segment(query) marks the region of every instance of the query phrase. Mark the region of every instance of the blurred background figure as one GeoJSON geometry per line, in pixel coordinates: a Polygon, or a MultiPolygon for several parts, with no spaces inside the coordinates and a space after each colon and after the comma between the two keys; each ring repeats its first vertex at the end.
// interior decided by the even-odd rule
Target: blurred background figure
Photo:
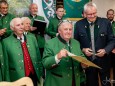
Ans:
{"type": "Polygon", "coordinates": [[[7,1],[3,0],[1,0],[0,3],[0,37],[3,38],[4,38],[10,35],[11,33],[10,26],[10,22],[15,16],[9,13],[8,12],[8,5],[7,1]]]}
{"type": "MultiPolygon", "coordinates": [[[[45,21],[44,17],[38,15],[38,8],[37,4],[33,3],[31,5],[30,3],[29,9],[30,15],[27,17],[29,17],[31,21],[31,25],[33,26],[33,23],[35,19],[43,21],[45,21]]],[[[43,54],[45,41],[44,34],[38,33],[36,34],[35,35],[39,46],[41,57],[43,54]]],[[[32,27],[31,31],[33,29],[38,29],[36,27],[32,27]]],[[[38,28],[41,29],[43,28],[38,28]]],[[[44,32],[45,34],[45,31],[44,32]]]]}
{"type": "MultiPolygon", "coordinates": [[[[110,9],[108,10],[106,15],[108,20],[110,20],[111,23],[114,36],[115,39],[115,26],[114,15],[115,17],[114,10],[112,9],[110,9]]],[[[114,48],[110,54],[108,55],[110,55],[111,63],[111,68],[112,66],[111,73],[112,71],[111,75],[111,79],[115,80],[115,46],[114,48]],[[113,77],[113,78],[112,79],[112,77],[113,77]]],[[[113,86],[115,86],[115,83],[113,83],[113,86]]]]}
{"type": "Polygon", "coordinates": [[[56,12],[54,13],[56,13],[55,17],[50,19],[49,22],[49,24],[47,30],[47,34],[52,38],[56,37],[59,33],[58,32],[58,25],[64,18],[64,13],[65,13],[63,5],[60,5],[56,7],[56,12]]]}

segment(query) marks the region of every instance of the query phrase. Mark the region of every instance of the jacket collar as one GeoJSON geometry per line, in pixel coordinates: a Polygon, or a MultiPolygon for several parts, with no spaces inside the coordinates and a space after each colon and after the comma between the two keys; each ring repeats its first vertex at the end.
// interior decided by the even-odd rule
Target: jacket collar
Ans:
{"type": "MultiPolygon", "coordinates": [[[[61,39],[63,38],[59,35],[57,36],[60,41],[65,44],[68,44],[68,42],[67,42],[63,39],[61,39]]],[[[69,40],[69,46],[71,44],[71,40],[69,40]]]]}

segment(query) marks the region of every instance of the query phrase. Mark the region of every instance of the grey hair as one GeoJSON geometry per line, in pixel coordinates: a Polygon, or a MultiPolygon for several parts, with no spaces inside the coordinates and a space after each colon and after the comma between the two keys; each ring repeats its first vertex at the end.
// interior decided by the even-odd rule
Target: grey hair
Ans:
{"type": "Polygon", "coordinates": [[[58,26],[58,30],[62,28],[62,26],[66,23],[71,24],[73,28],[72,22],[64,21],[65,22],[61,22],[58,26]]]}
{"type": "Polygon", "coordinates": [[[89,2],[85,4],[84,7],[84,12],[86,12],[88,8],[95,7],[97,10],[97,8],[96,4],[92,2],[89,2]]]}

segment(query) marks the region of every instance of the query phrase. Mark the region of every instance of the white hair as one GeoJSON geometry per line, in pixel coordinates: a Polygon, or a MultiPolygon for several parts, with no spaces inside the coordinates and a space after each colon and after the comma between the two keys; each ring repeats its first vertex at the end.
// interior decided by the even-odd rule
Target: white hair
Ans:
{"type": "Polygon", "coordinates": [[[21,19],[23,23],[25,20],[29,20],[31,23],[31,20],[27,17],[22,17],[21,19]]]}
{"type": "Polygon", "coordinates": [[[20,19],[18,16],[17,18],[13,18],[10,23],[10,26],[13,27],[14,27],[14,23],[16,19],[20,19]]]}
{"type": "Polygon", "coordinates": [[[95,7],[97,11],[97,7],[96,4],[92,2],[89,2],[85,4],[84,7],[84,12],[86,12],[88,8],[90,8],[95,7]]]}

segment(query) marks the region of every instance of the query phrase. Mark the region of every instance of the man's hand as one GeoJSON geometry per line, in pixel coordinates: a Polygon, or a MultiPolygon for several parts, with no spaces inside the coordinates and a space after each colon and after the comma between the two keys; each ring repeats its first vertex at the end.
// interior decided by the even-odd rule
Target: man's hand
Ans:
{"type": "Polygon", "coordinates": [[[0,31],[0,36],[4,35],[6,31],[6,28],[2,29],[0,31]]]}
{"type": "Polygon", "coordinates": [[[115,55],[115,47],[112,51],[112,53],[114,53],[115,55]]]}
{"type": "Polygon", "coordinates": [[[32,27],[31,25],[30,31],[33,31],[37,29],[37,27],[32,27]]]}
{"type": "Polygon", "coordinates": [[[96,56],[101,57],[103,57],[106,53],[105,49],[99,49],[96,54],[96,56]]]}
{"type": "Polygon", "coordinates": [[[67,55],[67,50],[66,49],[62,49],[57,55],[57,59],[61,60],[62,58],[67,56],[68,54],[67,55]]]}
{"type": "Polygon", "coordinates": [[[89,48],[83,48],[82,50],[86,56],[92,56],[93,54],[91,49],[89,48]]]}

